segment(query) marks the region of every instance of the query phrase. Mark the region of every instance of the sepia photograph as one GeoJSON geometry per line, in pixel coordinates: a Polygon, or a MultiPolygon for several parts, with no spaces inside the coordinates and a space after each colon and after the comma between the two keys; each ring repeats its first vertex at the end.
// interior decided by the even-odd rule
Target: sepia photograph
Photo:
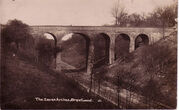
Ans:
{"type": "Polygon", "coordinates": [[[91,109],[177,109],[177,55],[178,13],[178,0],[0,0],[0,45],[0,83],[0,109],[91,109]]]}

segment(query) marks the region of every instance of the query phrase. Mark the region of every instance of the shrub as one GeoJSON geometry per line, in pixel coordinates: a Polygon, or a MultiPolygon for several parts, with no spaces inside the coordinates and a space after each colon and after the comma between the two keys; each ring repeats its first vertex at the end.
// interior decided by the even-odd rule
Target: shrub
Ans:
{"type": "Polygon", "coordinates": [[[20,44],[24,46],[30,38],[31,40],[32,38],[32,37],[30,33],[30,27],[26,24],[19,20],[15,20],[17,19],[13,20],[12,20],[8,22],[2,30],[2,38],[5,44],[7,45],[13,42],[15,42],[15,43],[17,47],[18,49],[20,45],[20,44]]]}

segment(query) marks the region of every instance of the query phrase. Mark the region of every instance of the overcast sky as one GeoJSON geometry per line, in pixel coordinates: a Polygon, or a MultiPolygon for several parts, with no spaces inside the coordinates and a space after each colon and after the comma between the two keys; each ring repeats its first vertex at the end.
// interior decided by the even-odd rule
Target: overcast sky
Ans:
{"type": "MultiPolygon", "coordinates": [[[[0,2],[1,24],[5,24],[10,19],[18,19],[30,25],[100,25],[109,24],[113,23],[113,19],[110,13],[111,8],[113,5],[117,0],[0,0],[0,2]]],[[[121,0],[122,4],[125,6],[128,13],[148,13],[152,11],[155,7],[159,6],[163,6],[171,4],[175,0],[121,0]]]]}

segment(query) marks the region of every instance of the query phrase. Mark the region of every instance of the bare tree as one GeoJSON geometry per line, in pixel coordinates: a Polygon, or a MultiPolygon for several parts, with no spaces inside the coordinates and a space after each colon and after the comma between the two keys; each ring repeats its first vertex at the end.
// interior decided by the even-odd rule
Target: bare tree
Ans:
{"type": "Polygon", "coordinates": [[[122,19],[123,21],[123,17],[124,19],[127,15],[126,11],[123,5],[122,6],[122,2],[121,4],[119,0],[116,2],[118,3],[114,3],[113,7],[111,9],[111,14],[113,18],[114,16],[115,21],[115,25],[120,25],[121,21],[122,19]]]}
{"type": "MultiPolygon", "coordinates": [[[[167,102],[168,104],[168,100],[172,100],[166,96],[163,95],[161,91],[164,84],[166,85],[170,85],[171,88],[175,88],[176,78],[175,79],[176,75],[176,62],[174,61],[175,57],[173,54],[175,52],[172,52],[171,48],[169,48],[168,44],[165,42],[163,45],[159,44],[154,44],[142,49],[142,56],[143,56],[140,60],[140,61],[144,68],[146,73],[149,77],[149,80],[142,89],[143,90],[142,92],[145,97],[146,103],[148,108],[153,107],[154,107],[153,102],[154,101],[161,101],[161,97],[162,99],[162,100],[167,102]],[[172,67],[174,68],[172,69],[168,69],[172,67]],[[170,77],[171,74],[174,77],[170,77]],[[160,80],[161,82],[157,81],[160,80]],[[161,83],[162,81],[162,85],[161,83]],[[172,65],[174,66],[171,66],[172,65]]],[[[171,93],[170,92],[166,93],[171,95],[171,93]]]]}
{"type": "Polygon", "coordinates": [[[150,19],[151,25],[155,24],[156,26],[161,27],[162,27],[163,31],[163,37],[165,37],[165,28],[167,27],[171,27],[175,25],[176,24],[175,19],[176,17],[177,19],[177,14],[176,7],[178,6],[174,5],[170,5],[168,6],[162,7],[158,7],[152,12],[154,13],[151,13],[150,19]]]}
{"type": "Polygon", "coordinates": [[[122,87],[122,79],[124,76],[124,72],[123,68],[119,67],[116,75],[117,81],[116,79],[117,84],[116,82],[117,86],[117,96],[118,102],[118,106],[119,108],[121,104],[121,100],[120,91],[122,87]]]}
{"type": "Polygon", "coordinates": [[[128,99],[126,103],[126,108],[129,108],[131,104],[132,100],[132,92],[135,88],[135,91],[137,89],[134,84],[137,80],[138,78],[138,77],[136,73],[132,73],[132,70],[130,69],[126,72],[125,73],[125,77],[127,80],[125,81],[129,84],[127,85],[128,95],[126,92],[127,98],[125,99],[128,99]]]}
{"type": "Polygon", "coordinates": [[[107,66],[103,66],[94,70],[94,81],[95,79],[98,83],[98,93],[100,93],[101,83],[106,80],[107,80],[106,73],[107,75],[107,66]]]}
{"type": "Polygon", "coordinates": [[[157,83],[158,82],[154,81],[155,80],[151,78],[143,88],[142,91],[143,89],[143,95],[146,96],[145,99],[147,106],[146,104],[146,108],[150,108],[155,106],[152,104],[154,104],[153,101],[157,98],[155,97],[160,97],[161,94],[157,83]]]}

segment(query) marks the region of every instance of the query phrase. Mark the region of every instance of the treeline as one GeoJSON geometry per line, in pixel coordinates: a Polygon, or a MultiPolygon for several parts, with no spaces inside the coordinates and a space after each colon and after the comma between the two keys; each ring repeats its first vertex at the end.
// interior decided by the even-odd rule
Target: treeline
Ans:
{"type": "Polygon", "coordinates": [[[13,19],[15,20],[9,20],[7,24],[2,26],[1,33],[1,37],[2,51],[3,55],[7,56],[8,55],[17,56],[17,55],[24,58],[29,59],[29,60],[34,62],[41,63],[49,67],[51,65],[52,61],[52,60],[56,58],[56,54],[62,50],[58,47],[54,45],[55,43],[55,42],[45,38],[44,36],[37,36],[39,35],[32,36],[31,33],[31,28],[26,24],[19,20],[13,19]]]}
{"type": "Polygon", "coordinates": [[[138,13],[128,14],[128,13],[122,5],[118,2],[119,3],[115,3],[111,10],[111,14],[113,17],[115,21],[114,25],[124,27],[172,27],[176,24],[177,12],[177,4],[173,4],[168,6],[163,7],[159,7],[155,8],[152,12],[147,15],[145,14],[136,14],[138,13]]]}
{"type": "Polygon", "coordinates": [[[15,20],[9,20],[7,24],[2,26],[1,33],[1,41],[3,52],[7,53],[11,51],[12,52],[15,54],[16,54],[20,51],[21,51],[25,50],[30,52],[27,54],[33,54],[32,51],[33,53],[32,49],[33,51],[34,46],[33,44],[35,43],[34,39],[30,33],[30,27],[26,24],[19,20],[13,19],[15,20]]]}

